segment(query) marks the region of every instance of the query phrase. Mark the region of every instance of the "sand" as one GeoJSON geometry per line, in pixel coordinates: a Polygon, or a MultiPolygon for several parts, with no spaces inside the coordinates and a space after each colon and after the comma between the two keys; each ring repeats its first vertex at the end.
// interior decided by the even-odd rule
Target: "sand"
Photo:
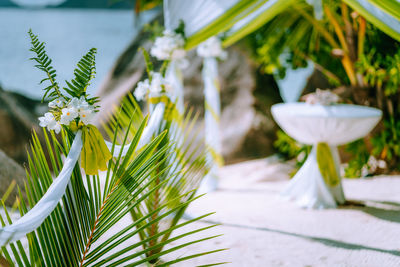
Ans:
{"type": "Polygon", "coordinates": [[[289,180],[290,165],[263,159],[226,166],[221,171],[220,189],[208,194],[195,202],[189,207],[187,218],[213,211],[217,213],[195,224],[202,227],[215,223],[222,225],[196,236],[203,237],[215,234],[225,234],[215,239],[194,245],[173,255],[183,257],[199,252],[221,248],[229,248],[229,250],[205,256],[192,261],[174,265],[175,266],[194,266],[216,262],[231,262],[226,266],[303,266],[352,266],[373,267],[400,266],[400,176],[382,176],[365,179],[345,179],[343,184],[347,200],[359,201],[366,206],[349,205],[337,209],[319,210],[304,210],[280,198],[279,193],[287,184],[289,180]]]}

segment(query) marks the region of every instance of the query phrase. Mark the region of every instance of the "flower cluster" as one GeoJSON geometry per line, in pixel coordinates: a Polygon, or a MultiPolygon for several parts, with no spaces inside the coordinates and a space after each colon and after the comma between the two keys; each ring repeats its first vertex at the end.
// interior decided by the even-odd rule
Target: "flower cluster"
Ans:
{"type": "Polygon", "coordinates": [[[306,103],[311,104],[330,105],[337,103],[340,99],[339,96],[329,90],[325,90],[317,89],[315,93],[309,94],[303,97],[305,98],[306,103]]]}
{"type": "Polygon", "coordinates": [[[171,91],[171,87],[167,82],[165,78],[159,73],[157,72],[151,72],[150,74],[151,78],[151,82],[147,79],[141,82],[139,82],[134,92],[134,95],[137,100],[141,100],[145,99],[146,96],[151,97],[158,97],[171,91]]]}
{"type": "Polygon", "coordinates": [[[45,113],[43,117],[39,117],[40,125],[42,127],[47,127],[48,130],[53,130],[58,134],[61,130],[62,125],[69,126],[72,121],[75,121],[78,126],[80,122],[84,125],[89,125],[95,114],[94,106],[89,104],[83,96],[79,98],[79,99],[75,97],[69,100],[68,102],[61,98],[56,99],[52,101],[48,104],[50,111],[45,113]]]}
{"type": "Polygon", "coordinates": [[[218,58],[222,60],[226,59],[227,57],[227,51],[223,50],[221,42],[219,38],[215,36],[214,36],[201,43],[197,48],[197,52],[199,56],[204,57],[211,57],[218,58]]]}
{"type": "Polygon", "coordinates": [[[364,178],[365,177],[369,174],[375,174],[378,169],[385,169],[387,166],[386,162],[383,160],[379,160],[375,158],[375,157],[371,155],[368,160],[368,161],[363,167],[361,170],[361,174],[364,178]]]}
{"type": "Polygon", "coordinates": [[[182,35],[168,30],[164,30],[163,35],[159,37],[157,37],[153,46],[151,49],[150,54],[155,57],[159,60],[167,60],[182,59],[186,56],[186,52],[183,47],[185,43],[184,39],[182,35]]]}

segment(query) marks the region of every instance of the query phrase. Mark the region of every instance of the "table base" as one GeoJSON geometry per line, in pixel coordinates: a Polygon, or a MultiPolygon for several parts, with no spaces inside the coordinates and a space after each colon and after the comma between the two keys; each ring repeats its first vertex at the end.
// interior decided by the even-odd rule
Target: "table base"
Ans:
{"type": "MultiPolygon", "coordinates": [[[[336,208],[338,204],[343,204],[345,200],[344,194],[341,182],[337,185],[333,187],[326,184],[322,176],[318,166],[316,154],[316,146],[313,147],[306,161],[290,182],[286,189],[281,193],[284,198],[295,202],[299,206],[304,208],[315,209],[336,208]]],[[[337,148],[331,146],[331,152],[334,159],[337,173],[340,174],[340,161],[337,148]]]]}

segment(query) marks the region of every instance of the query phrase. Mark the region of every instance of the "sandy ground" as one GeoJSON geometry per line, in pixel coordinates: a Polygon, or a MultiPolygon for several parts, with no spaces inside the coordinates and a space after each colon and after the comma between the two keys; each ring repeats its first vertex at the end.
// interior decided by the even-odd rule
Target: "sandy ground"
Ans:
{"type": "MultiPolygon", "coordinates": [[[[279,193],[288,184],[289,178],[287,174],[292,170],[290,165],[263,159],[226,166],[221,171],[221,180],[219,190],[208,194],[193,202],[185,216],[186,220],[214,211],[216,213],[200,221],[174,232],[175,235],[217,223],[221,225],[190,237],[185,241],[192,241],[196,237],[200,238],[223,234],[222,236],[181,249],[167,256],[164,260],[170,260],[184,257],[201,252],[224,248],[228,250],[208,255],[173,265],[174,266],[189,267],[220,262],[230,262],[225,266],[264,267],[284,266],[297,267],[349,266],[360,267],[381,267],[400,266],[400,176],[380,177],[365,179],[344,179],[344,188],[347,199],[364,203],[365,206],[355,205],[326,210],[304,210],[280,198],[279,193]]],[[[108,239],[112,233],[131,223],[130,217],[126,216],[100,239],[108,239]]],[[[135,238],[129,241],[135,243],[135,238]]],[[[181,243],[171,243],[176,245],[181,243]]]]}
{"type": "Polygon", "coordinates": [[[205,256],[192,261],[174,265],[175,266],[194,266],[211,263],[229,261],[228,266],[294,266],[308,267],[313,266],[372,266],[377,267],[400,266],[400,176],[377,177],[366,179],[345,179],[344,188],[347,199],[362,202],[365,206],[352,205],[328,210],[304,210],[280,198],[279,193],[288,183],[287,173],[291,170],[290,165],[264,160],[256,160],[224,167],[221,172],[221,181],[219,190],[208,194],[192,204],[186,217],[193,217],[213,211],[217,213],[196,224],[201,228],[214,223],[221,223],[221,225],[198,235],[204,237],[214,234],[224,234],[221,237],[191,246],[174,254],[174,256],[184,257],[198,252],[221,248],[229,248],[229,250],[205,256]]]}

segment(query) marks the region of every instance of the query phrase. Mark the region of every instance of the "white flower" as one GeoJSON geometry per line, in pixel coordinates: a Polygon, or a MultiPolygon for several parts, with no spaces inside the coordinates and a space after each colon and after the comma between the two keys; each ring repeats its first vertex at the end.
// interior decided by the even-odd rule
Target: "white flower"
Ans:
{"type": "Polygon", "coordinates": [[[54,122],[55,122],[55,119],[53,114],[49,112],[45,113],[43,117],[39,117],[39,121],[40,121],[39,125],[42,127],[47,127],[54,122]]]}
{"type": "Polygon", "coordinates": [[[151,72],[152,82],[151,80],[151,84],[148,79],[144,80],[143,82],[139,82],[135,90],[134,95],[137,100],[142,100],[146,97],[147,93],[150,97],[158,97],[162,95],[163,91],[164,88],[167,93],[171,90],[171,86],[167,83],[165,79],[160,73],[156,72],[151,72]]]}
{"type": "Polygon", "coordinates": [[[54,116],[52,113],[48,112],[46,113],[45,113],[43,117],[39,117],[39,121],[40,121],[39,125],[42,127],[47,127],[48,130],[55,130],[55,131],[58,135],[59,131],[60,133],[61,127],[60,123],[56,121],[54,116]]]}
{"type": "Polygon", "coordinates": [[[145,81],[141,82],[139,82],[134,92],[134,95],[137,100],[143,100],[147,94],[149,90],[150,86],[149,81],[147,78],[145,81]]]}
{"type": "Polygon", "coordinates": [[[155,57],[159,60],[168,60],[175,59],[175,60],[184,58],[186,55],[186,51],[183,49],[185,42],[181,34],[176,33],[168,30],[163,31],[163,36],[157,37],[153,46],[151,49],[150,54],[155,57]]]}
{"type": "Polygon", "coordinates": [[[197,52],[199,56],[204,57],[212,57],[219,58],[223,60],[227,58],[227,52],[223,50],[221,42],[219,38],[215,36],[214,36],[201,43],[197,48],[197,52]]]}
{"type": "Polygon", "coordinates": [[[79,99],[75,97],[71,99],[71,100],[68,106],[70,108],[75,108],[76,110],[83,109],[88,109],[90,106],[87,102],[84,96],[81,96],[79,99]]]}
{"type": "Polygon", "coordinates": [[[170,92],[171,87],[167,82],[163,76],[159,73],[157,72],[153,72],[152,75],[152,79],[149,90],[149,97],[159,97],[163,93],[163,89],[168,92],[169,90],[170,92]]]}
{"type": "Polygon", "coordinates": [[[57,134],[61,131],[61,127],[62,127],[60,123],[61,122],[56,121],[56,122],[52,128],[50,129],[54,130],[57,134]]]}
{"type": "Polygon", "coordinates": [[[50,102],[49,103],[48,105],[50,108],[63,107],[65,103],[63,99],[57,98],[59,99],[56,99],[50,102]]]}
{"type": "Polygon", "coordinates": [[[60,123],[65,125],[69,125],[71,121],[78,117],[78,112],[76,108],[72,107],[67,107],[69,108],[63,108],[62,110],[62,114],[60,119],[60,123]]]}
{"type": "Polygon", "coordinates": [[[92,120],[95,114],[93,110],[91,109],[81,109],[79,112],[80,120],[86,125],[90,124],[91,120],[92,120]]]}

